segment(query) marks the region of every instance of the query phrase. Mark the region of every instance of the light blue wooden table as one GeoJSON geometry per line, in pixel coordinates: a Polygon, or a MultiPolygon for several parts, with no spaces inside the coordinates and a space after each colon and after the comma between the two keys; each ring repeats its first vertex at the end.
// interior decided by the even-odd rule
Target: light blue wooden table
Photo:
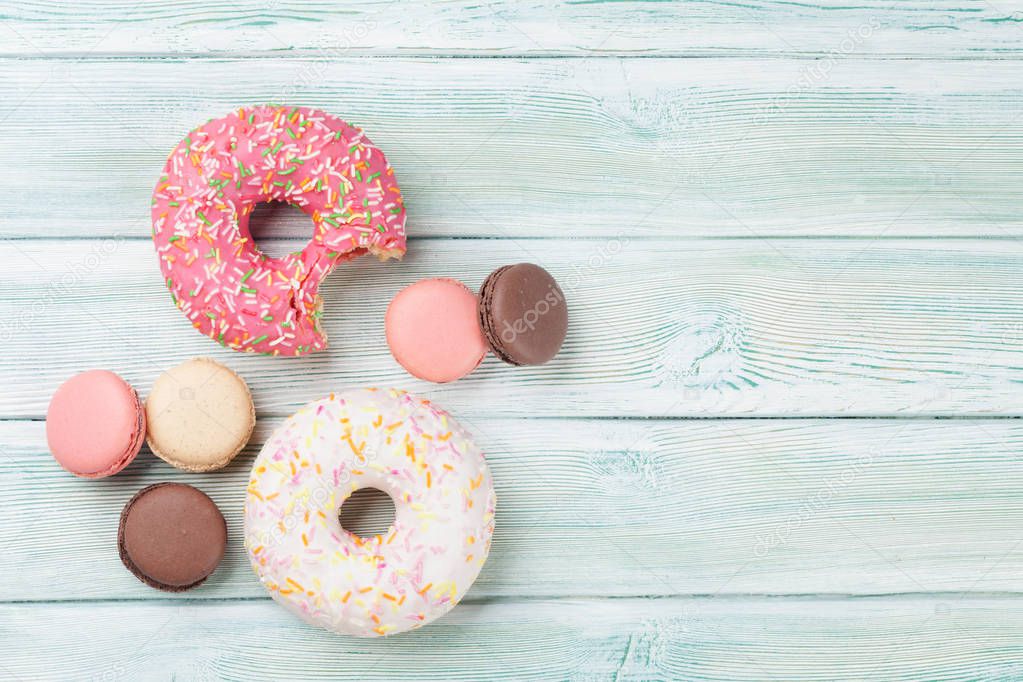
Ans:
{"type": "MultiPolygon", "coordinates": [[[[0,2],[0,321],[0,679],[213,679],[946,680],[1023,678],[1023,422],[1023,4],[1018,0],[886,0],[791,2],[444,2],[249,0],[108,1],[4,0],[0,2]],[[471,426],[489,455],[500,501],[491,560],[464,602],[451,615],[414,634],[366,642],[308,628],[268,599],[248,567],[239,539],[245,482],[252,453],[285,415],[332,390],[353,385],[399,386],[429,396],[471,426]],[[148,235],[149,197],[165,155],[190,127],[237,107],[269,100],[322,107],[366,128],[394,164],[409,205],[410,253],[403,264],[360,261],[335,273],[326,292],[330,352],[295,360],[246,356],[222,349],[195,333],[167,297],[148,235]],[[78,481],[60,470],[46,452],[43,420],[50,392],[69,375],[92,366],[116,370],[145,392],[161,371],[194,354],[212,356],[240,372],[252,386],[260,419],[251,449],[225,472],[187,476],[144,452],[125,473],[104,481],[78,481]],[[562,281],[571,305],[571,330],[563,353],[547,367],[512,369],[490,359],[470,378],[449,386],[431,386],[403,374],[385,350],[382,321],[386,303],[399,288],[424,276],[453,276],[475,287],[494,266],[526,260],[544,264],[562,281]],[[121,567],[114,547],[119,510],[137,488],[162,480],[187,481],[210,493],[228,517],[232,544],[224,564],[206,585],[179,597],[150,591],[121,567]]],[[[300,214],[267,220],[260,243],[276,253],[297,247],[309,228],[300,214]]]]}

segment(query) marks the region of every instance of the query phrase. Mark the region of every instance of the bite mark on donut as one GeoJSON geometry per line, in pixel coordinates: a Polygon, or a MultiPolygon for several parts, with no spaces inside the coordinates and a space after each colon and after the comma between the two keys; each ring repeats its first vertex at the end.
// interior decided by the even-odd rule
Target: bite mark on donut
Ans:
{"type": "Polygon", "coordinates": [[[294,311],[294,316],[297,321],[302,318],[303,314],[301,306],[297,305],[295,299],[295,293],[293,290],[289,295],[288,303],[290,308],[294,311]]]}
{"type": "Polygon", "coordinates": [[[361,130],[319,110],[265,105],[242,109],[194,129],[171,153],[153,196],[153,237],[166,281],[175,303],[202,333],[235,350],[270,354],[302,355],[327,348],[327,340],[319,322],[323,304],[317,288],[337,265],[369,252],[384,260],[402,257],[405,251],[405,210],[391,166],[361,130]],[[293,204],[312,218],[314,237],[302,251],[277,259],[261,253],[248,231],[247,218],[255,204],[276,201],[293,204]]]}

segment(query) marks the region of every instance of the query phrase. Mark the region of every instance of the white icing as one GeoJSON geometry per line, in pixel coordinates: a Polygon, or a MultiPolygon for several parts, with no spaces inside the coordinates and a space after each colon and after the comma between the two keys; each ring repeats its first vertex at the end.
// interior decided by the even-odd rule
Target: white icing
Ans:
{"type": "Polygon", "coordinates": [[[494,525],[495,495],[491,476],[484,458],[468,432],[442,410],[403,391],[356,388],[306,405],[273,433],[254,462],[245,507],[245,545],[258,576],[273,598],[308,622],[339,633],[370,637],[402,632],[422,626],[449,611],[460,600],[476,578],[488,554],[494,525]],[[337,517],[341,505],[356,489],[374,487],[389,493],[395,502],[395,521],[386,534],[363,540],[343,529],[337,517]]]}

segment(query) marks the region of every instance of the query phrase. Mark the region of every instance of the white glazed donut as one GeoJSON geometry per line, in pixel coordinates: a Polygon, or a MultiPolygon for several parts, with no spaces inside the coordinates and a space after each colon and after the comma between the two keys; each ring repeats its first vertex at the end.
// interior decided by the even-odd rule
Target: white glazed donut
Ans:
{"type": "Polygon", "coordinates": [[[289,418],[268,440],[253,464],[245,507],[245,545],[257,575],[275,600],[310,623],[343,634],[370,637],[398,633],[422,626],[449,611],[460,600],[477,577],[488,554],[494,525],[495,497],[491,475],[484,458],[468,432],[443,411],[426,401],[398,390],[355,389],[311,403],[289,418]],[[395,502],[395,521],[386,534],[363,539],[343,529],[338,518],[340,506],[356,489],[375,487],[389,494],[395,502]]]}

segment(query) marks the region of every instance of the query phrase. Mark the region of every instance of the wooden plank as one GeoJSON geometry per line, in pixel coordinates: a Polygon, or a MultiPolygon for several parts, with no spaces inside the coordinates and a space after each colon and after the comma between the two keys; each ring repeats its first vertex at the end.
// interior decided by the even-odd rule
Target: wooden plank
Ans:
{"type": "MultiPolygon", "coordinates": [[[[1023,592],[1023,552],[1020,548],[1023,425],[1011,420],[733,420],[650,422],[473,419],[470,425],[488,456],[498,491],[498,516],[491,557],[468,597],[473,600],[502,596],[620,596],[694,594],[875,594],[921,592],[1023,592]]],[[[147,599],[162,596],[141,584],[120,565],[115,546],[118,517],[124,504],[142,486],[165,480],[189,482],[210,494],[228,518],[230,545],[225,563],[207,584],[182,596],[188,599],[264,598],[241,546],[242,505],[253,453],[280,419],[260,419],[253,446],[225,471],[196,476],[172,469],[147,451],[124,473],[102,481],[79,480],[62,471],[47,454],[42,422],[0,422],[0,550],[5,555],[0,600],[147,599]]],[[[367,522],[382,524],[381,505],[365,512],[367,522]]]]}
{"type": "Polygon", "coordinates": [[[1014,0],[972,2],[961,0],[904,0],[897,3],[869,0],[852,4],[829,0],[806,3],[773,3],[762,0],[745,3],[553,2],[455,2],[412,4],[383,0],[364,0],[347,3],[241,0],[215,6],[196,0],[178,0],[172,3],[74,2],[66,0],[5,0],[0,6],[4,54],[75,55],[101,53],[134,55],[167,54],[277,53],[403,55],[640,55],[863,54],[887,56],[1019,56],[1021,49],[1018,32],[1021,5],[1014,0]]]}
{"type": "Polygon", "coordinates": [[[419,680],[772,680],[811,681],[842,679],[936,680],[1017,679],[1022,674],[1023,618],[1019,599],[960,599],[940,597],[869,600],[663,599],[523,601],[459,606],[442,620],[413,633],[373,641],[342,637],[306,626],[278,606],[264,601],[218,604],[147,603],[127,607],[122,603],[85,604],[7,605],[0,607],[0,635],[8,646],[0,670],[14,679],[212,679],[253,681],[286,679],[419,680]]]}
{"type": "MultiPolygon", "coordinates": [[[[1015,236],[1023,235],[1023,136],[1017,123],[1023,103],[1023,62],[810,60],[550,59],[341,59],[325,60],[0,60],[0,148],[11,150],[0,174],[6,198],[0,236],[147,236],[149,198],[168,152],[192,126],[246,103],[283,100],[326,108],[364,126],[393,162],[409,206],[409,234],[428,237],[680,236],[1015,236]]],[[[302,236],[310,232],[306,217],[292,212],[273,235],[302,236]]]]}
{"type": "Polygon", "coordinates": [[[1023,246],[1015,240],[780,240],[653,241],[649,240],[433,240],[416,242],[404,263],[381,263],[365,258],[338,268],[325,285],[325,328],[333,343],[328,351],[299,358],[275,358],[229,351],[204,338],[170,302],[149,240],[0,241],[0,259],[7,267],[0,285],[0,333],[6,351],[0,359],[0,417],[43,417],[51,392],[71,374],[93,366],[120,371],[144,393],[161,371],[191,356],[208,355],[228,363],[249,380],[261,415],[288,415],[312,398],[351,385],[396,386],[429,396],[462,416],[749,416],[1021,415],[1023,372],[1019,354],[1023,292],[1018,285],[1023,246]],[[555,360],[541,367],[514,368],[489,357],[469,378],[438,386],[412,378],[392,359],[385,343],[383,321],[386,305],[400,288],[426,276],[452,276],[476,288],[494,267],[526,260],[546,265],[565,287],[571,318],[566,346],[555,360]]]}

